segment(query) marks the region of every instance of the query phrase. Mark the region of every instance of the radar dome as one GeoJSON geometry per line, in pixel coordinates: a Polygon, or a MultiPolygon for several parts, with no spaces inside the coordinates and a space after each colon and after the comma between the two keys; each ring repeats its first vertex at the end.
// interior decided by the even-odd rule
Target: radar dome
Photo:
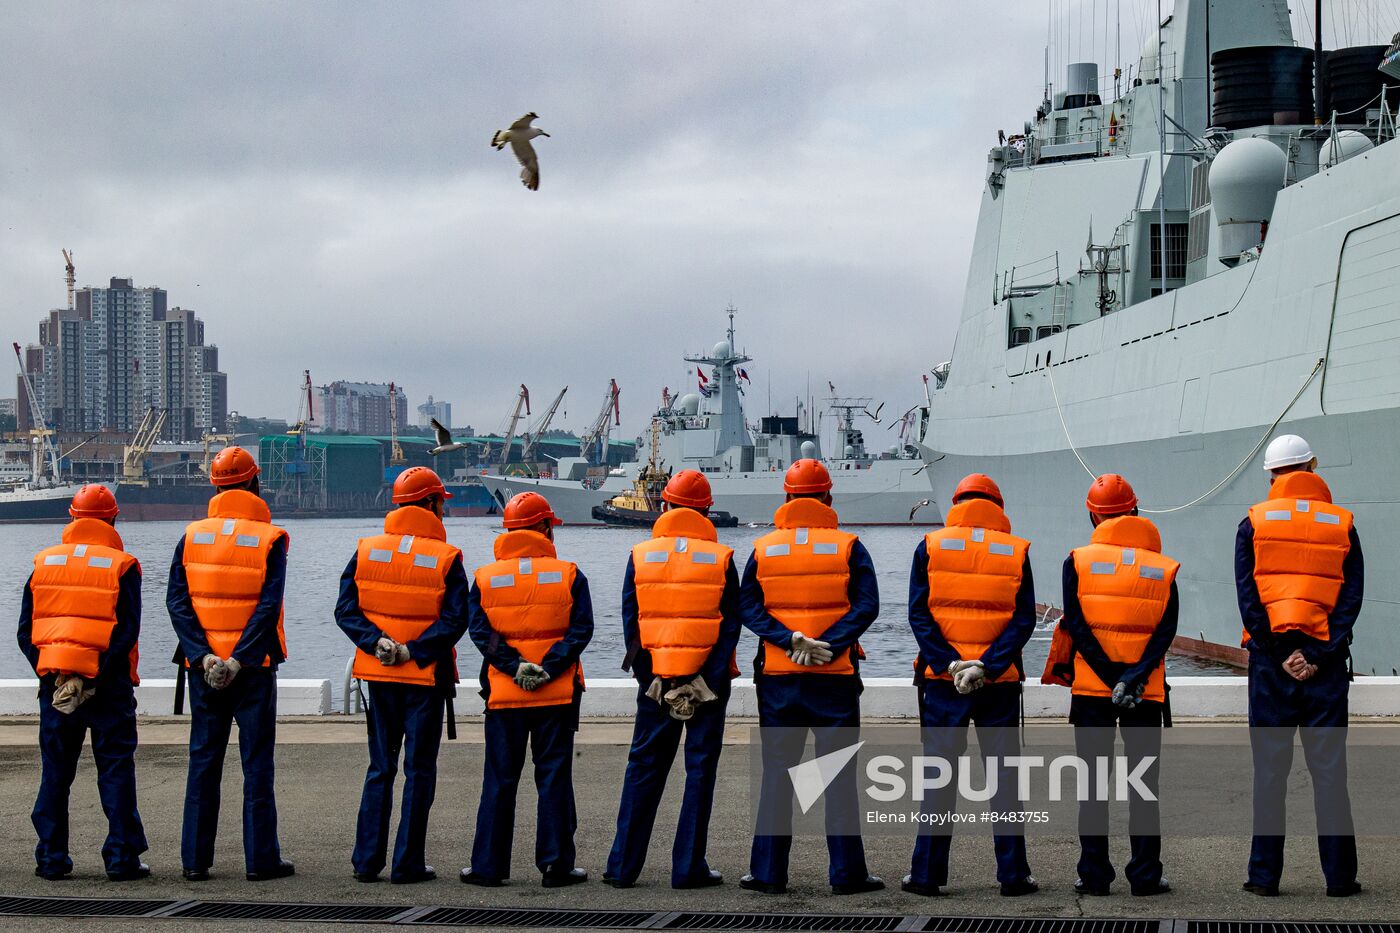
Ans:
{"type": "Polygon", "coordinates": [[[1343,130],[1334,134],[1324,143],[1320,152],[1322,167],[1328,169],[1353,156],[1369,150],[1375,146],[1366,135],[1356,130],[1343,130]]]}
{"type": "Polygon", "coordinates": [[[818,449],[815,443],[809,440],[803,441],[800,447],[800,455],[802,459],[817,459],[818,455],[818,449]]]}
{"type": "Polygon", "coordinates": [[[680,398],[677,404],[681,413],[685,415],[694,415],[698,414],[700,402],[700,396],[695,393],[691,393],[685,395],[680,398]]]}
{"type": "Polygon", "coordinates": [[[1260,224],[1270,220],[1278,192],[1283,186],[1286,157],[1279,147],[1263,138],[1251,137],[1236,140],[1225,146],[1211,163],[1209,180],[1212,208],[1220,234],[1220,257],[1222,262],[1233,264],[1241,253],[1258,245],[1261,240],[1260,224]]]}
{"type": "Polygon", "coordinates": [[[728,341],[720,341],[714,347],[712,351],[712,358],[719,359],[724,359],[732,356],[732,349],[728,341]]]}

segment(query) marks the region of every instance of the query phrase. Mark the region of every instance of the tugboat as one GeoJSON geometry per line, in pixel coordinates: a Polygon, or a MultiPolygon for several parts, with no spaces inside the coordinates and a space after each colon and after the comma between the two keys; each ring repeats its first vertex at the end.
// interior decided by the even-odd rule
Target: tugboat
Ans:
{"type": "MultiPolygon", "coordinates": [[[[658,434],[658,423],[654,420],[652,424],[652,453],[647,463],[639,470],[632,488],[591,508],[591,518],[608,525],[636,527],[650,527],[662,515],[662,493],[671,477],[671,471],[657,464],[658,434]]],[[[738,518],[729,512],[712,510],[707,515],[715,527],[738,527],[738,518]]]]}

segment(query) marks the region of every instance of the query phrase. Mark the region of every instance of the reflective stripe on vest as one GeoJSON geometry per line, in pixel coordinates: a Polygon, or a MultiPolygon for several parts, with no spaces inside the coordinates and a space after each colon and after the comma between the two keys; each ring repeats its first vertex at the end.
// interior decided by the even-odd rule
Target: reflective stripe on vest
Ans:
{"type": "MultiPolygon", "coordinates": [[[[286,532],[270,523],[270,513],[262,499],[244,490],[232,490],[217,495],[209,501],[209,518],[195,521],[188,526],[184,540],[183,560],[191,603],[213,654],[223,659],[230,657],[257,606],[266,577],[268,555],[275,544],[286,537],[286,532]]],[[[284,659],[287,653],[282,614],[279,606],[278,637],[284,659]]],[[[271,659],[265,656],[260,664],[267,666],[271,659]]]]}
{"type": "MultiPolygon", "coordinates": [[[[776,530],[756,540],[753,548],[766,611],[787,629],[819,639],[825,631],[851,609],[848,592],[850,555],[857,536],[838,530],[836,512],[814,499],[800,498],[784,504],[775,515],[776,530]]],[[[763,642],[763,674],[797,673],[850,675],[856,671],[847,648],[826,665],[807,667],[792,662],[783,650],[767,641],[763,642]]]]}
{"type": "MultiPolygon", "coordinates": [[[[97,519],[77,519],[63,529],[62,543],[36,554],[30,585],[33,606],[31,639],[39,654],[37,674],[74,674],[87,678],[97,677],[101,653],[108,649],[117,620],[116,613],[121,577],[132,567],[140,568],[135,558],[124,552],[121,538],[111,526],[97,519]]],[[[137,646],[132,647],[129,658],[130,676],[134,684],[139,683],[137,646]]]]}
{"type": "MultiPolygon", "coordinates": [[[[408,505],[387,513],[383,534],[361,539],[358,545],[355,579],[361,612],[390,638],[404,645],[416,639],[439,618],[446,589],[446,577],[455,561],[460,558],[460,551],[446,542],[446,533],[440,520],[428,510],[408,505]]],[[[353,676],[358,679],[432,686],[436,683],[436,661],[422,668],[413,659],[391,666],[380,663],[374,655],[358,649],[354,657],[353,676]]]]}
{"type": "Polygon", "coordinates": [[[1330,640],[1329,617],[1335,607],[1343,580],[1343,566],[1349,551],[1353,517],[1349,511],[1331,503],[1331,492],[1319,475],[1302,471],[1279,476],[1270,489],[1270,499],[1251,508],[1249,514],[1254,536],[1255,581],[1273,632],[1297,631],[1320,641],[1330,640]]]}
{"type": "MultiPolygon", "coordinates": [[[[969,499],[954,505],[945,516],[945,527],[929,533],[925,539],[928,561],[928,607],[940,632],[963,661],[980,659],[1009,624],[1014,613],[1029,542],[1010,534],[1010,524],[1001,508],[989,500],[969,499]]],[[[998,683],[1020,681],[1021,673],[1014,663],[996,679],[998,683]]],[[[945,670],[936,672],[930,665],[925,672],[925,677],[951,679],[945,670]]]]}
{"type": "MultiPolygon", "coordinates": [[[[1083,617],[1110,660],[1131,665],[1139,661],[1165,612],[1179,564],[1160,553],[1160,536],[1152,522],[1139,516],[1124,516],[1103,521],[1094,531],[1091,544],[1072,551],[1078,578],[1078,596],[1083,617]]],[[[1073,694],[1110,697],[1113,685],[1104,683],[1092,670],[1080,654],[1076,653],[1073,694]]],[[[1150,674],[1143,697],[1155,701],[1165,701],[1165,664],[1160,664],[1150,674]]]]}
{"type": "MultiPolygon", "coordinates": [[[[519,652],[523,660],[538,664],[568,630],[572,607],[572,587],[576,572],[575,564],[557,559],[552,542],[538,532],[515,529],[495,538],[496,561],[479,568],[475,573],[476,593],[493,631],[519,652]]],[[[582,685],[582,671],[577,664],[532,692],[521,689],[510,677],[487,664],[487,709],[497,709],[557,705],[573,702],[576,685],[582,685]]]]}
{"type": "Polygon", "coordinates": [[[732,549],[717,543],[713,525],[701,514],[689,508],[677,508],[664,513],[653,526],[654,539],[633,546],[632,563],[641,646],[650,653],[652,674],[664,678],[690,677],[698,673],[718,640],[722,623],[720,608],[732,549]]]}

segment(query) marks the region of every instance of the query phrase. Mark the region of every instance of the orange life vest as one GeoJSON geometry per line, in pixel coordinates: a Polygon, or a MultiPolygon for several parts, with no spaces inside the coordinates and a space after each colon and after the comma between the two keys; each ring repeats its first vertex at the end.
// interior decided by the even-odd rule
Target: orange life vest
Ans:
{"type": "Polygon", "coordinates": [[[1299,631],[1313,639],[1329,640],[1329,617],[1336,604],[1343,578],[1342,567],[1349,552],[1353,518],[1350,511],[1332,504],[1331,493],[1324,480],[1314,473],[1301,471],[1281,475],[1271,486],[1269,499],[1252,507],[1248,514],[1254,533],[1255,580],[1273,632],[1299,631]]]}
{"type": "MultiPolygon", "coordinates": [[[[1072,550],[1078,581],[1078,597],[1083,617],[1110,660],[1131,665],[1139,661],[1165,612],[1179,564],[1160,553],[1161,545],[1159,530],[1148,519],[1137,516],[1121,516],[1103,521],[1094,531],[1091,544],[1072,550]]],[[[1072,692],[1076,695],[1110,697],[1113,685],[1107,685],[1093,672],[1081,654],[1076,653],[1072,692]]],[[[1165,668],[1162,662],[1150,675],[1142,698],[1160,702],[1165,700],[1165,668]]]]}
{"type": "MultiPolygon", "coordinates": [[[[124,551],[122,539],[113,527],[98,519],[78,518],[62,529],[61,544],[43,550],[35,556],[30,586],[32,597],[32,641],[39,653],[37,673],[74,674],[91,679],[99,673],[99,655],[108,649],[117,620],[116,611],[122,576],[132,567],[140,568],[135,558],[124,551]]],[[[129,657],[131,683],[138,684],[138,647],[133,645],[129,657]]]]}
{"type": "Polygon", "coordinates": [[[650,653],[652,673],[662,678],[689,677],[698,672],[718,640],[722,623],[720,608],[732,549],[718,543],[714,525],[705,517],[690,508],[677,508],[666,512],[654,523],[652,539],[635,545],[631,553],[641,646],[650,653]]]}
{"type": "MultiPolygon", "coordinates": [[[[428,510],[408,505],[386,514],[383,534],[359,539],[355,578],[361,612],[390,638],[402,644],[415,640],[439,618],[446,589],[446,576],[462,552],[447,543],[444,524],[428,510]]],[[[413,660],[391,666],[380,663],[374,655],[357,649],[352,672],[356,679],[434,686],[436,682],[436,661],[422,668],[413,660]]]]}
{"type": "MultiPolygon", "coordinates": [[[[849,560],[857,535],[838,530],[838,514],[831,508],[812,498],[799,498],[783,504],[774,515],[775,530],[755,541],[754,553],[766,611],[787,629],[818,639],[834,623],[849,612],[849,560]]],[[[855,674],[849,648],[834,657],[828,665],[802,666],[788,659],[784,650],[767,641],[763,642],[763,674],[855,674]]]]}
{"type": "MultiPolygon", "coordinates": [[[[288,537],[286,531],[271,524],[269,507],[260,497],[246,490],[231,490],[215,495],[208,504],[208,518],[190,523],[184,537],[183,562],[192,605],[213,654],[226,661],[231,655],[257,606],[266,576],[268,556],[275,543],[288,537]]],[[[280,606],[277,631],[283,659],[286,655],[286,642],[280,606]]],[[[266,656],[261,663],[265,667],[272,661],[266,656]]]]}
{"type": "MultiPolygon", "coordinates": [[[[567,633],[573,604],[572,589],[576,574],[575,564],[557,559],[554,544],[540,532],[514,529],[496,537],[493,548],[497,560],[478,569],[474,577],[479,599],[493,630],[525,660],[539,665],[552,646],[567,633]]],[[[576,687],[583,686],[582,669],[578,663],[532,692],[521,689],[511,677],[488,664],[488,710],[568,704],[573,701],[576,687]]]]}
{"type": "MultiPolygon", "coordinates": [[[[962,660],[979,660],[1006,628],[1014,613],[1029,543],[1009,533],[1012,526],[1001,507],[987,499],[969,499],[952,506],[945,517],[945,527],[928,533],[925,540],[928,557],[929,609],[941,633],[962,660]]],[[[995,682],[1013,682],[1021,679],[1021,671],[1013,664],[995,682]]],[[[930,665],[924,676],[952,679],[946,670],[936,672],[930,665]]]]}

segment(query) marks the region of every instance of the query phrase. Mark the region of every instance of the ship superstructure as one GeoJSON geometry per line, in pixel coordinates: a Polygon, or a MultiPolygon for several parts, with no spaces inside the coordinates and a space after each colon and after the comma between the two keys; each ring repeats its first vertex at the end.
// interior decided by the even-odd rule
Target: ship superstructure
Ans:
{"type": "MultiPolygon", "coordinates": [[[[741,384],[750,357],[736,347],[732,311],[726,336],[708,351],[683,357],[695,369],[701,391],[667,399],[653,414],[639,449],[645,449],[655,432],[654,459],[658,470],[698,469],[708,475],[717,509],[731,513],[742,523],[767,523],[783,500],[782,477],[791,462],[804,457],[822,458],[820,439],[810,421],[797,416],[765,416],[753,427],[746,421],[741,384]]],[[[864,416],[873,424],[878,414],[866,408],[870,400],[833,398],[827,407],[837,419],[837,456],[823,458],[833,475],[835,506],[843,522],[853,524],[934,524],[941,520],[937,508],[916,509],[932,493],[927,471],[912,451],[901,448],[884,456],[868,453],[859,423],[864,416]]],[[[583,482],[587,464],[581,457],[560,459],[557,480],[485,475],[478,478],[501,503],[516,493],[532,488],[547,496],[559,516],[569,523],[594,523],[593,507],[634,487],[639,462],[608,477],[601,486],[591,488],[583,482]]]]}
{"type": "MultiPolygon", "coordinates": [[[[1248,506],[1268,492],[1258,453],[1276,428],[1308,437],[1339,503],[1355,510],[1369,567],[1390,567],[1400,553],[1400,144],[1395,141],[1400,81],[1379,72],[1385,46],[1331,51],[1323,58],[1334,83],[1314,92],[1313,51],[1295,46],[1286,3],[1179,0],[1130,77],[1100,83],[1092,63],[1070,65],[1065,90],[1048,95],[1022,133],[991,150],[958,334],[951,361],[937,367],[921,445],[941,504],[965,472],[986,471],[1001,483],[1016,532],[1030,537],[1041,601],[1057,604],[1060,563],[1091,530],[1082,504],[1091,473],[1122,472],[1137,486],[1145,511],[1162,527],[1165,550],[1182,560],[1180,635],[1237,646],[1240,628],[1233,580],[1235,531],[1248,506]]],[[[1355,648],[1357,670],[1388,673],[1400,664],[1400,630],[1388,624],[1400,590],[1394,574],[1372,574],[1355,648]]]]}

